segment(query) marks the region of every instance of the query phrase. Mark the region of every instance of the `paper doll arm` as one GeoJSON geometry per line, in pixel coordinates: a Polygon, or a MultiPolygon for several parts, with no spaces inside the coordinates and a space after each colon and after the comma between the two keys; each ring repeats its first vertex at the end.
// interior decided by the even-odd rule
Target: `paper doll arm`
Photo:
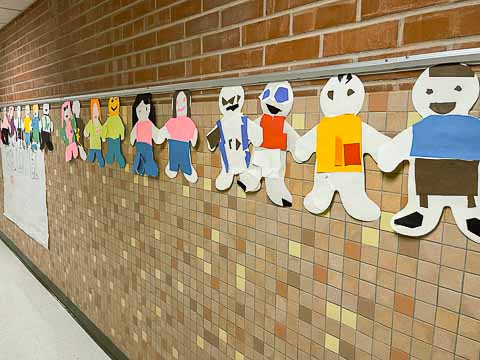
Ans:
{"type": "Polygon", "coordinates": [[[410,127],[405,130],[389,141],[382,145],[378,151],[378,158],[377,162],[379,167],[382,171],[389,172],[393,171],[401,162],[408,159],[410,155],[411,147],[413,138],[413,134],[412,127],[410,127]]]}
{"type": "Polygon", "coordinates": [[[216,126],[207,134],[206,139],[207,137],[207,144],[208,148],[210,151],[214,151],[217,147],[219,145],[220,139],[220,129],[216,126]]]}
{"type": "Polygon", "coordinates": [[[388,142],[391,138],[381,133],[374,128],[369,125],[365,123],[362,123],[362,141],[363,153],[369,153],[378,164],[378,154],[380,147],[388,142]]]}
{"type": "Polygon", "coordinates": [[[290,151],[295,161],[299,163],[302,162],[296,157],[295,152],[296,144],[298,140],[300,137],[298,133],[297,133],[295,129],[293,129],[289,123],[285,122],[284,125],[284,131],[287,135],[287,151],[290,151]]]}
{"type": "Polygon", "coordinates": [[[297,140],[294,153],[294,158],[300,162],[304,162],[308,160],[316,150],[317,134],[317,127],[315,126],[309,131],[304,135],[297,140]]]}
{"type": "Polygon", "coordinates": [[[105,142],[106,140],[108,128],[107,128],[104,123],[104,125],[101,126],[100,135],[102,142],[105,142]]]}
{"type": "Polygon", "coordinates": [[[257,123],[250,120],[248,120],[248,132],[249,140],[253,145],[257,147],[260,146],[263,142],[263,129],[257,123]]]}
{"type": "Polygon", "coordinates": [[[196,127],[191,141],[192,147],[195,147],[197,143],[198,139],[198,130],[196,127]]]}
{"type": "Polygon", "coordinates": [[[136,123],[132,130],[130,136],[130,142],[132,146],[135,144],[136,138],[136,129],[137,125],[136,123]]]}
{"type": "Polygon", "coordinates": [[[90,121],[84,129],[84,137],[87,138],[88,138],[90,134],[90,130],[91,124],[90,121]]]}
{"type": "Polygon", "coordinates": [[[54,123],[50,118],[50,127],[51,125],[50,131],[53,135],[54,131],[54,123]]]}
{"type": "Polygon", "coordinates": [[[121,130],[120,137],[121,141],[123,141],[125,137],[125,127],[122,119],[120,117],[120,122],[121,130]]]}
{"type": "Polygon", "coordinates": [[[158,129],[155,125],[152,124],[152,136],[153,140],[156,144],[160,144],[164,142],[166,140],[165,139],[169,138],[169,134],[166,128],[164,126],[162,129],[158,129]]]}

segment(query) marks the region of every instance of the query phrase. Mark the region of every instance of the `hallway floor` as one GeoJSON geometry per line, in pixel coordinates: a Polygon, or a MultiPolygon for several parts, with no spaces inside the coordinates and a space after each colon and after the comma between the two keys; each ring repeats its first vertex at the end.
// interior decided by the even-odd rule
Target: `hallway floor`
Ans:
{"type": "Polygon", "coordinates": [[[77,323],[63,307],[23,265],[4,243],[0,241],[0,360],[14,359],[23,360],[87,360],[110,359],[103,351],[77,323]]]}

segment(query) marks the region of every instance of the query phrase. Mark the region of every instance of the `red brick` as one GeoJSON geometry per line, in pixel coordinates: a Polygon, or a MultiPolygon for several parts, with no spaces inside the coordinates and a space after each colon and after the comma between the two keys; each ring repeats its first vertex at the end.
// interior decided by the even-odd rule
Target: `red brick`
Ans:
{"type": "Polygon", "coordinates": [[[182,62],[173,63],[165,65],[159,66],[158,67],[158,79],[159,81],[168,79],[177,78],[181,78],[185,76],[185,64],[182,60],[182,62]]]}
{"type": "Polygon", "coordinates": [[[203,10],[205,11],[227,4],[231,2],[231,0],[203,0],[203,10]]]}
{"type": "Polygon", "coordinates": [[[156,45],[156,34],[154,33],[149,33],[149,34],[138,37],[133,39],[133,46],[135,51],[139,51],[147,49],[152,47],[156,45]]]}
{"type": "Polygon", "coordinates": [[[160,45],[179,40],[183,38],[184,38],[184,24],[182,23],[180,24],[174,25],[156,32],[157,40],[157,44],[160,45]]]}
{"type": "Polygon", "coordinates": [[[320,41],[318,36],[312,37],[278,43],[266,47],[266,65],[290,62],[302,60],[315,59],[319,57],[319,51],[320,41]]]}
{"type": "Polygon", "coordinates": [[[171,8],[171,17],[172,21],[176,21],[192,16],[197,15],[201,13],[201,1],[197,0],[188,0],[182,3],[175,5],[171,8]]]}
{"type": "Polygon", "coordinates": [[[186,30],[186,35],[188,36],[197,35],[209,31],[216,29],[219,25],[219,16],[218,12],[213,12],[215,13],[208,14],[192,20],[188,21],[185,26],[186,30]]]}
{"type": "Polygon", "coordinates": [[[267,2],[267,14],[271,14],[277,12],[286,10],[312,3],[319,0],[266,0],[267,2]]]}
{"type": "Polygon", "coordinates": [[[169,60],[170,56],[170,50],[168,46],[165,46],[160,48],[148,51],[149,52],[145,53],[145,57],[146,65],[158,64],[163,62],[167,62],[169,60]]]}
{"type": "Polygon", "coordinates": [[[221,14],[221,18],[222,20],[221,25],[224,26],[232,25],[263,16],[263,0],[250,0],[243,3],[229,7],[223,10],[221,14]]]}
{"type": "Polygon", "coordinates": [[[146,30],[150,30],[161,26],[169,23],[171,20],[170,12],[170,8],[166,9],[164,9],[151,14],[145,17],[145,24],[146,30]]]}
{"type": "Polygon", "coordinates": [[[348,0],[333,3],[307,10],[298,14],[295,14],[293,20],[293,33],[302,33],[353,22],[355,22],[356,16],[356,0],[348,0]]]}
{"type": "Polygon", "coordinates": [[[289,34],[289,30],[290,16],[288,15],[278,17],[262,21],[247,25],[243,27],[243,43],[247,44],[288,36],[289,34]]]}
{"type": "Polygon", "coordinates": [[[324,35],[324,48],[323,55],[328,56],[372,50],[392,48],[396,47],[397,42],[398,24],[397,20],[378,24],[370,25],[354,29],[336,32],[324,35]]]}
{"type": "Polygon", "coordinates": [[[240,46],[240,32],[239,28],[232,29],[210,35],[203,38],[203,51],[204,53],[212,51],[234,48],[240,46]]]}
{"type": "Polygon", "coordinates": [[[144,69],[136,71],[135,70],[134,77],[135,84],[149,83],[153,82],[157,80],[157,72],[156,68],[147,68],[149,69],[144,69]]]}
{"type": "Polygon", "coordinates": [[[449,2],[451,0],[369,0],[367,1],[362,1],[361,7],[361,11],[362,19],[367,19],[400,12],[410,10],[416,9],[424,7],[431,5],[437,5],[441,3],[449,2]]]}
{"type": "Polygon", "coordinates": [[[186,65],[186,72],[187,76],[193,76],[202,75],[219,72],[219,55],[214,56],[210,56],[192,60],[188,61],[186,65]]]}
{"type": "Polygon", "coordinates": [[[179,59],[187,57],[192,57],[200,54],[201,50],[201,42],[199,38],[188,40],[178,43],[174,44],[170,46],[170,54],[172,60],[179,59]]]}
{"type": "Polygon", "coordinates": [[[480,34],[480,5],[475,5],[466,7],[439,12],[435,12],[409,17],[405,20],[404,31],[404,35],[403,39],[405,44],[415,43],[427,41],[444,39],[475,35],[480,34]]]}
{"type": "Polygon", "coordinates": [[[222,71],[228,71],[246,68],[262,66],[263,64],[263,48],[254,48],[256,49],[251,49],[222,54],[222,71]]]}

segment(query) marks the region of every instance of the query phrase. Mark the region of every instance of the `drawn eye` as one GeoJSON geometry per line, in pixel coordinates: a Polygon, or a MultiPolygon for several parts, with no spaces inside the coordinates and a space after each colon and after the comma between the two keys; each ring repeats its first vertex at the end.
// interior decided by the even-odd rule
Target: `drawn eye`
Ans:
{"type": "Polygon", "coordinates": [[[334,92],[333,90],[329,90],[327,93],[328,98],[333,101],[334,96],[334,92]]]}
{"type": "Polygon", "coordinates": [[[354,94],[356,92],[354,90],[350,89],[347,91],[347,96],[350,96],[354,94]]]}
{"type": "Polygon", "coordinates": [[[454,89],[454,90],[459,92],[462,91],[462,87],[459,85],[457,85],[454,89]]]}
{"type": "Polygon", "coordinates": [[[426,94],[429,95],[433,94],[433,90],[429,88],[429,89],[426,90],[426,94]]]}

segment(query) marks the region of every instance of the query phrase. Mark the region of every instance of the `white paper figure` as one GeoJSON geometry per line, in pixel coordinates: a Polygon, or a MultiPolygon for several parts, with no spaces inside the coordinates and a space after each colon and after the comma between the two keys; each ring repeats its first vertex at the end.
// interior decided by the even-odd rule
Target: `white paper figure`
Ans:
{"type": "Polygon", "coordinates": [[[52,135],[54,129],[53,122],[50,117],[50,109],[49,104],[43,104],[42,108],[41,129],[41,142],[40,149],[45,151],[50,150],[48,151],[53,151],[52,135]]]}
{"type": "Polygon", "coordinates": [[[285,120],[292,108],[294,99],[293,90],[287,81],[267,84],[260,96],[260,98],[263,115],[254,122],[262,128],[263,134],[263,140],[261,145],[254,148],[251,165],[247,171],[241,174],[238,184],[244,191],[249,192],[258,191],[261,187],[261,178],[265,178],[266,193],[272,202],[279,206],[292,207],[292,195],[286,186],[284,178],[285,176],[287,151],[290,151],[296,160],[294,155],[295,145],[299,137],[298,133],[285,120]]]}
{"type": "Polygon", "coordinates": [[[16,141],[18,146],[23,148],[24,147],[23,136],[23,121],[22,117],[21,106],[17,106],[16,109],[15,113],[15,117],[16,137],[16,141]]]}
{"type": "Polygon", "coordinates": [[[87,159],[87,155],[85,150],[84,141],[84,133],[85,125],[82,119],[81,118],[80,112],[81,106],[80,101],[76,100],[72,102],[72,109],[75,121],[76,127],[76,139],[79,151],[80,157],[81,159],[85,161],[87,159]]]}
{"type": "Polygon", "coordinates": [[[9,145],[9,124],[7,112],[7,108],[5,106],[3,109],[3,116],[1,124],[1,138],[2,144],[7,145],[9,145]]]}
{"type": "Polygon", "coordinates": [[[220,112],[222,113],[222,118],[216,122],[215,126],[207,135],[207,143],[210,151],[214,151],[218,146],[221,156],[222,169],[216,180],[215,185],[218,190],[226,190],[231,186],[235,175],[240,174],[246,170],[250,164],[251,155],[249,149],[249,143],[258,146],[262,143],[262,129],[256,124],[247,118],[241,111],[244,103],[244,89],[240,86],[222,88],[218,100],[220,112]]]}
{"type": "Polygon", "coordinates": [[[480,149],[478,138],[480,131],[480,120],[468,114],[479,97],[479,81],[476,75],[468,66],[461,64],[436,65],[424,71],[417,80],[413,88],[412,95],[413,105],[423,119],[400,133],[380,149],[379,166],[384,171],[392,171],[404,160],[409,160],[408,193],[408,202],[406,207],[392,217],[391,226],[398,233],[410,236],[422,236],[433,230],[437,225],[445,207],[450,207],[458,227],[468,238],[480,243],[480,210],[478,201],[480,149]]]}
{"type": "Polygon", "coordinates": [[[9,132],[10,142],[14,147],[16,144],[16,134],[15,119],[14,112],[15,110],[13,106],[9,106],[7,115],[9,127],[9,132]]]}
{"type": "Polygon", "coordinates": [[[334,193],[338,192],[347,213],[358,220],[371,221],[379,218],[381,209],[367,195],[365,189],[364,154],[369,154],[378,162],[378,148],[390,139],[365,123],[357,115],[361,109],[365,96],[365,91],[362,83],[356,75],[348,74],[331,78],[323,88],[320,95],[320,105],[325,117],[321,119],[320,123],[298,140],[296,148],[296,156],[303,161],[308,160],[312,154],[316,151],[316,160],[313,190],[304,199],[304,207],[312,213],[317,214],[324,212],[330,206],[334,193]]]}

